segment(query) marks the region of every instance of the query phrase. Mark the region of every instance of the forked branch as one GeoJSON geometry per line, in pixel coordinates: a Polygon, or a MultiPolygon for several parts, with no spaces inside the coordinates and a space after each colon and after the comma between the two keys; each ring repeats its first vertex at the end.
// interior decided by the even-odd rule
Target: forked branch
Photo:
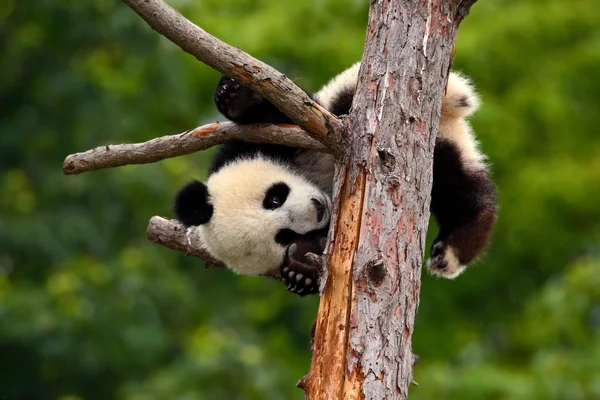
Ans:
{"type": "Polygon", "coordinates": [[[309,135],[323,143],[335,154],[343,150],[343,125],[336,117],[311,100],[309,96],[284,75],[268,65],[254,58],[242,51],[219,40],[188,20],[161,0],[122,0],[138,14],[155,30],[199,60],[222,73],[239,81],[270,101],[293,121],[306,130],[309,135]]]}

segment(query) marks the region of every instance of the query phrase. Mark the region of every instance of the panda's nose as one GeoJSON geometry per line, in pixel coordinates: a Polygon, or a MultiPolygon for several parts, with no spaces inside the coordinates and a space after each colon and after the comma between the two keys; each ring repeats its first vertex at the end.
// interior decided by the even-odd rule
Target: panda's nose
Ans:
{"type": "Polygon", "coordinates": [[[312,198],[311,199],[311,200],[314,205],[316,210],[317,222],[321,222],[324,216],[325,210],[325,206],[318,199],[312,198]]]}

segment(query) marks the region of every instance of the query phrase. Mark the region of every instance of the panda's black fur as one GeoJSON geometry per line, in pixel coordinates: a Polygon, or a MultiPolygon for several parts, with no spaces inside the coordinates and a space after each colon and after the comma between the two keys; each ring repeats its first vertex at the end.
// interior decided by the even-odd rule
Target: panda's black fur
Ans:
{"type": "MultiPolygon", "coordinates": [[[[319,215],[323,212],[330,216],[333,160],[330,155],[283,146],[231,141],[221,147],[214,159],[207,184],[195,181],[183,188],[176,197],[175,209],[178,219],[203,237],[211,252],[226,263],[231,256],[228,266],[240,274],[264,273],[275,266],[281,268],[283,278],[290,290],[300,294],[314,293],[317,289],[318,272],[313,259],[304,257],[307,252],[322,253],[327,226],[319,215]],[[288,205],[285,199],[272,199],[282,207],[272,210],[280,213],[278,217],[263,206],[273,185],[284,185],[294,198],[288,205]],[[276,243],[279,247],[272,247],[261,256],[257,253],[276,243]],[[246,263],[253,256],[254,263],[246,263]]],[[[496,201],[494,184],[466,119],[478,106],[478,99],[467,79],[451,72],[443,102],[439,133],[434,153],[434,167],[431,209],[440,227],[439,233],[433,244],[427,267],[432,274],[452,279],[459,275],[483,250],[488,241],[496,216],[496,201]]],[[[230,78],[223,77],[216,88],[214,97],[218,110],[231,121],[242,124],[259,123],[293,123],[268,101],[230,78]]],[[[349,113],[356,86],[359,63],[335,77],[328,85],[310,97],[337,116],[349,113]]]]}

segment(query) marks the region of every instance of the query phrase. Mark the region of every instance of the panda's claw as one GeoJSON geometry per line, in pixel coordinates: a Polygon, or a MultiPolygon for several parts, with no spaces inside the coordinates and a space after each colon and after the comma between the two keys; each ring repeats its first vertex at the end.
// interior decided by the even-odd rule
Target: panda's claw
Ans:
{"type": "Polygon", "coordinates": [[[440,240],[436,240],[433,244],[430,253],[430,257],[426,264],[429,272],[433,275],[449,279],[453,279],[460,275],[466,268],[466,265],[461,265],[461,264],[456,251],[452,246],[446,244],[440,240]]]}
{"type": "Polygon", "coordinates": [[[304,270],[305,274],[299,273],[291,276],[289,275],[283,277],[283,282],[287,284],[288,290],[299,295],[303,296],[309,294],[316,293],[318,290],[318,279],[316,271],[310,271],[312,278],[306,277],[307,270],[304,270]]]}
{"type": "Polygon", "coordinates": [[[315,241],[301,240],[299,242],[291,244],[288,248],[287,254],[284,262],[280,269],[283,282],[287,285],[288,290],[301,296],[317,293],[319,289],[319,273],[321,266],[321,257],[311,252],[322,251],[322,246],[319,248],[315,247],[315,241]]]}
{"type": "Polygon", "coordinates": [[[249,113],[252,109],[266,101],[259,95],[258,95],[249,88],[240,84],[231,78],[227,77],[222,77],[217,86],[214,92],[214,101],[219,112],[231,121],[238,122],[259,122],[259,120],[249,121],[249,113]]]}
{"type": "Polygon", "coordinates": [[[288,246],[284,262],[280,268],[282,279],[290,291],[302,296],[319,292],[319,277],[322,266],[322,254],[327,242],[325,233],[320,233],[316,235],[305,235],[288,246]]]}
{"type": "Polygon", "coordinates": [[[220,81],[215,91],[214,98],[215,103],[218,109],[223,115],[228,116],[231,110],[231,106],[237,94],[240,85],[232,79],[228,77],[223,77],[220,81]]]}

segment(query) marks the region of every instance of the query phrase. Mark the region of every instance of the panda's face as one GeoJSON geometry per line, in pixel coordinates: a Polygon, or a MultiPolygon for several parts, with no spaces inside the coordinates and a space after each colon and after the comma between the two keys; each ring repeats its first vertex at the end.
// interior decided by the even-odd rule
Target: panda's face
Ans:
{"type": "Polygon", "coordinates": [[[252,159],[241,159],[225,166],[211,176],[205,186],[197,181],[198,190],[185,194],[184,188],[176,200],[176,209],[179,219],[188,225],[199,225],[197,230],[210,252],[225,263],[230,269],[242,274],[261,274],[278,268],[283,262],[287,246],[300,235],[324,228],[329,224],[331,205],[329,197],[312,184],[283,165],[259,157],[252,159]]]}

